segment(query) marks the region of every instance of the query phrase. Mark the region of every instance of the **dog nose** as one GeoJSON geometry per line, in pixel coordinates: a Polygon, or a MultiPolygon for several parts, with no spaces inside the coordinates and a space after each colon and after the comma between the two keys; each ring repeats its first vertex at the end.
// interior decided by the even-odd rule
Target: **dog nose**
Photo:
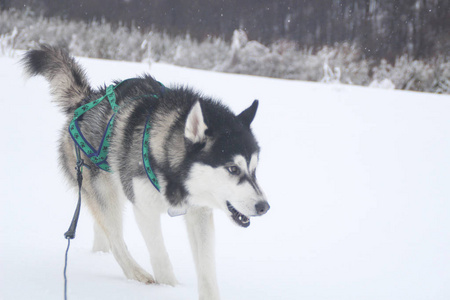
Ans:
{"type": "Polygon", "coordinates": [[[255,206],[256,211],[257,215],[264,215],[270,208],[268,202],[264,201],[259,201],[255,206]]]}

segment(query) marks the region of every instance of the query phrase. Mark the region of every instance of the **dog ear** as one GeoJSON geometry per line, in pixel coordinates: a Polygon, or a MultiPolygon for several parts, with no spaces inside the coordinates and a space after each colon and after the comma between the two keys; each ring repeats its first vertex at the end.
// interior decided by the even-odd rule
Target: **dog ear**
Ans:
{"type": "Polygon", "coordinates": [[[254,100],[254,101],[250,107],[246,109],[237,116],[241,123],[248,128],[250,127],[250,125],[254,118],[258,107],[258,100],[254,100]]]}
{"type": "Polygon", "coordinates": [[[208,128],[204,122],[204,119],[201,107],[199,102],[197,101],[193,106],[190,111],[187,118],[185,126],[185,138],[193,144],[201,143],[204,142],[206,137],[205,132],[208,128]]]}

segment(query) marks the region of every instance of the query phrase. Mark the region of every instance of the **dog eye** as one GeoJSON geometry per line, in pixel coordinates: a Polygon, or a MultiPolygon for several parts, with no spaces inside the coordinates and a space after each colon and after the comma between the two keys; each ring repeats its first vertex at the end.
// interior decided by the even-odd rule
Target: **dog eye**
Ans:
{"type": "Polygon", "coordinates": [[[234,175],[238,176],[236,175],[240,175],[240,169],[236,166],[231,166],[226,168],[230,174],[234,175]]]}

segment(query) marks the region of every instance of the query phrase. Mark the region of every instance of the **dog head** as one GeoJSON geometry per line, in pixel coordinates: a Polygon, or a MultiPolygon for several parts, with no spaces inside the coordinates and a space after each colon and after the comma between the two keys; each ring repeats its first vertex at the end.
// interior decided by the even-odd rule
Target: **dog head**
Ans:
{"type": "Polygon", "coordinates": [[[270,207],[263,192],[257,182],[256,173],[259,157],[259,146],[250,128],[258,107],[258,103],[256,99],[251,106],[236,116],[226,108],[217,103],[207,102],[196,102],[191,109],[186,120],[184,133],[186,150],[192,162],[185,184],[189,195],[189,204],[221,209],[239,226],[246,227],[250,225],[250,217],[264,215],[270,207]]]}

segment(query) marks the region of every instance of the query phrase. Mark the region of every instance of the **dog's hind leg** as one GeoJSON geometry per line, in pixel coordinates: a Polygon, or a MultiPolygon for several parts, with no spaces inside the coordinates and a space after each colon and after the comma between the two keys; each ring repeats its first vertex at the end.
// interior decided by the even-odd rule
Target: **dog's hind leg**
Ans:
{"type": "Polygon", "coordinates": [[[172,265],[165,247],[161,226],[161,215],[159,211],[150,205],[143,205],[139,203],[135,203],[134,208],[134,212],[136,220],[147,246],[150,255],[150,259],[154,274],[157,282],[163,284],[175,286],[178,282],[174,274],[172,265]]]}
{"type": "Polygon", "coordinates": [[[198,282],[199,300],[216,300],[220,299],[216,275],[215,263],[214,234],[214,223],[212,210],[208,208],[194,207],[190,207],[186,215],[186,224],[194,260],[196,267],[198,282]]]}
{"type": "Polygon", "coordinates": [[[94,241],[92,251],[95,252],[109,252],[110,248],[108,239],[100,225],[95,220],[94,223],[94,241]]]}
{"type": "Polygon", "coordinates": [[[94,183],[95,194],[93,193],[94,200],[88,202],[92,213],[108,240],[111,251],[128,279],[136,280],[148,284],[156,282],[151,275],[139,266],[131,256],[126,246],[123,236],[122,216],[124,203],[118,197],[115,192],[110,190],[112,185],[107,181],[100,182],[100,180],[94,183]]]}

